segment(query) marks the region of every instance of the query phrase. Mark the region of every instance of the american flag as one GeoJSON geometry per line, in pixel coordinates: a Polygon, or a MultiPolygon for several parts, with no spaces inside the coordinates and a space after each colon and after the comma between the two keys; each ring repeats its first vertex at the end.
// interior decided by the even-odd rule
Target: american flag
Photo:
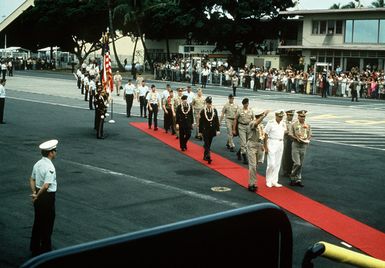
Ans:
{"type": "Polygon", "coordinates": [[[107,41],[105,45],[104,54],[103,70],[103,74],[102,79],[104,88],[106,91],[107,92],[112,92],[114,88],[113,83],[113,79],[111,65],[111,61],[109,48],[108,41],[107,41]]]}

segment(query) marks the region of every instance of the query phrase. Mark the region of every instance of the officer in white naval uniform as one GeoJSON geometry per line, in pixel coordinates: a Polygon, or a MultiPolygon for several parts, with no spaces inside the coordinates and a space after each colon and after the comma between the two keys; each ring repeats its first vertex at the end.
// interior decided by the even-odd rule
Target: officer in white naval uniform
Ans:
{"type": "Polygon", "coordinates": [[[266,184],[267,187],[271,187],[273,186],[277,187],[281,187],[282,185],[278,183],[278,179],[281,163],[284,145],[283,142],[284,135],[287,130],[286,123],[282,120],[285,113],[283,110],[275,111],[275,119],[268,122],[264,130],[265,134],[265,150],[267,154],[266,184]]]}

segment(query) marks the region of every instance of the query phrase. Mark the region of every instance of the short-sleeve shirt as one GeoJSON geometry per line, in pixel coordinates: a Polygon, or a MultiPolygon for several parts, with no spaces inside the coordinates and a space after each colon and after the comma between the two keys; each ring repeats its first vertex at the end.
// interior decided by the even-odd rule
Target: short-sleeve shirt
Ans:
{"type": "Polygon", "coordinates": [[[238,123],[245,125],[248,125],[254,118],[254,114],[252,110],[250,109],[244,110],[244,108],[242,107],[237,110],[237,117],[238,123]]]}
{"type": "Polygon", "coordinates": [[[286,130],[286,124],[283,120],[279,122],[278,124],[276,120],[272,120],[268,122],[264,130],[265,133],[267,134],[269,139],[282,140],[284,136],[284,134],[286,130]]]}
{"type": "Polygon", "coordinates": [[[132,84],[126,84],[124,87],[124,91],[126,95],[130,95],[134,94],[135,88],[136,87],[132,84]]]}
{"type": "Polygon", "coordinates": [[[160,95],[159,93],[155,91],[155,92],[150,91],[147,95],[146,100],[147,98],[147,101],[151,104],[156,104],[160,103],[161,100],[160,95]]]}
{"type": "Polygon", "coordinates": [[[238,105],[234,103],[230,104],[228,101],[223,107],[222,112],[226,117],[228,119],[234,119],[235,117],[235,115],[238,109],[238,105]]]}
{"type": "Polygon", "coordinates": [[[33,167],[33,170],[31,176],[36,182],[36,187],[38,188],[42,188],[45,183],[48,183],[49,185],[47,192],[56,192],[57,188],[56,173],[55,167],[50,159],[46,157],[42,157],[33,167]]]}
{"type": "Polygon", "coordinates": [[[292,123],[290,128],[289,129],[289,135],[300,138],[300,139],[304,140],[308,140],[312,135],[312,131],[310,125],[306,123],[302,124],[298,121],[297,121],[293,123],[292,123]]]}

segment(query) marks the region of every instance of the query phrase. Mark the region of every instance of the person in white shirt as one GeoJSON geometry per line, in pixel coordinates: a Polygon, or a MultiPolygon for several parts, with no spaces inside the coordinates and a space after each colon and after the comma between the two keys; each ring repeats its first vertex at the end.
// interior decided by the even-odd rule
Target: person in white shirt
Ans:
{"type": "Polygon", "coordinates": [[[154,131],[157,131],[158,129],[157,125],[157,120],[158,110],[161,102],[161,98],[159,93],[157,91],[155,85],[151,85],[151,90],[147,95],[146,100],[147,98],[147,105],[149,114],[148,119],[148,128],[151,129],[152,125],[152,117],[154,117],[154,131]]]}
{"type": "Polygon", "coordinates": [[[2,78],[4,80],[6,76],[7,68],[7,66],[5,62],[2,62],[1,66],[2,78]]]}
{"type": "Polygon", "coordinates": [[[133,101],[135,93],[135,87],[132,83],[130,78],[127,83],[124,87],[124,97],[123,97],[126,102],[126,116],[129,117],[131,116],[131,111],[133,103],[133,101]]]}
{"type": "Polygon", "coordinates": [[[210,73],[210,71],[208,67],[206,66],[202,71],[201,73],[202,77],[202,88],[206,88],[208,77],[210,73]]]}
{"type": "Polygon", "coordinates": [[[191,105],[193,100],[195,97],[194,91],[193,93],[192,90],[191,86],[187,86],[186,90],[187,91],[182,94],[186,96],[187,96],[187,102],[191,105]]]}
{"type": "Polygon", "coordinates": [[[119,72],[118,70],[116,73],[116,75],[115,73],[113,80],[114,78],[114,81],[116,89],[117,96],[120,96],[120,89],[122,85],[122,77],[119,72]]]}
{"type": "Polygon", "coordinates": [[[4,114],[5,100],[6,94],[5,89],[6,79],[1,79],[0,82],[0,124],[5,124],[4,119],[4,114]]]}
{"type": "Polygon", "coordinates": [[[287,131],[286,123],[282,120],[285,113],[282,109],[275,112],[275,119],[268,122],[264,129],[265,135],[265,151],[267,154],[266,184],[269,188],[273,186],[277,187],[281,187],[282,185],[278,183],[278,179],[281,163],[283,152],[284,143],[283,142],[285,131],[287,131]]]}
{"type": "Polygon", "coordinates": [[[147,101],[146,97],[149,91],[149,89],[147,85],[146,87],[145,80],[142,80],[141,84],[137,89],[137,99],[140,104],[140,115],[142,118],[144,113],[144,118],[147,118],[146,111],[147,113],[147,101]]]}
{"type": "Polygon", "coordinates": [[[89,89],[89,75],[87,72],[84,77],[83,84],[84,82],[85,95],[84,93],[85,97],[84,100],[87,101],[88,101],[89,89]]]}
{"type": "Polygon", "coordinates": [[[33,166],[33,170],[29,180],[30,188],[32,192],[31,195],[35,213],[30,244],[30,249],[32,253],[32,257],[52,250],[51,236],[53,231],[55,216],[55,194],[57,190],[56,170],[52,162],[57,156],[56,150],[58,142],[57,140],[50,140],[39,145],[43,157],[33,166]]]}

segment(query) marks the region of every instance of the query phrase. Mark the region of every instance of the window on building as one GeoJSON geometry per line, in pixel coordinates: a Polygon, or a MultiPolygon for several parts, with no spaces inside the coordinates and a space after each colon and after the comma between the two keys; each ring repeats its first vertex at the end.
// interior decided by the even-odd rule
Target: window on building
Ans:
{"type": "Polygon", "coordinates": [[[338,34],[342,34],[343,30],[342,27],[343,29],[343,21],[341,20],[337,20],[336,23],[336,29],[335,33],[338,34]]]}
{"type": "Polygon", "coordinates": [[[346,20],[345,27],[345,43],[352,43],[353,29],[353,20],[346,20]]]}
{"type": "Polygon", "coordinates": [[[378,20],[356,20],[354,21],[353,34],[353,43],[377,43],[378,41],[378,20]]]}
{"type": "Polygon", "coordinates": [[[320,28],[319,33],[322,34],[326,34],[326,31],[327,21],[320,21],[320,28]]]}
{"type": "Polygon", "coordinates": [[[385,43],[385,20],[380,20],[379,33],[379,43],[385,43]]]}
{"type": "Polygon", "coordinates": [[[333,20],[329,20],[327,23],[327,34],[329,35],[333,35],[335,30],[335,21],[333,20]]]}
{"type": "Polygon", "coordinates": [[[319,21],[313,21],[312,24],[312,34],[318,34],[319,21]]]}

